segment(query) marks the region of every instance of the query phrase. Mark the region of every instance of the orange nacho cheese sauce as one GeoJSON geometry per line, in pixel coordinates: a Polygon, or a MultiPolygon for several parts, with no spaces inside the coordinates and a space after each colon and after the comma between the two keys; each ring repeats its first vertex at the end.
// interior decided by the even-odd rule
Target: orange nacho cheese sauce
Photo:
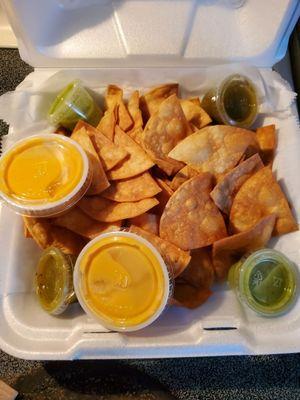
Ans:
{"type": "Polygon", "coordinates": [[[40,204],[58,201],[62,199],[73,191],[79,183],[82,177],[83,171],[83,160],[79,151],[73,144],[54,135],[49,139],[49,135],[45,135],[45,139],[41,136],[32,137],[27,140],[22,141],[5,154],[0,161],[0,189],[5,196],[20,204],[40,204]]]}
{"type": "Polygon", "coordinates": [[[81,294],[87,307],[107,325],[111,328],[124,329],[137,326],[149,320],[159,311],[160,307],[165,305],[168,294],[166,290],[168,284],[166,275],[159,260],[153,251],[139,240],[126,236],[108,236],[97,241],[89,247],[82,257],[79,264],[81,279],[81,294]]]}

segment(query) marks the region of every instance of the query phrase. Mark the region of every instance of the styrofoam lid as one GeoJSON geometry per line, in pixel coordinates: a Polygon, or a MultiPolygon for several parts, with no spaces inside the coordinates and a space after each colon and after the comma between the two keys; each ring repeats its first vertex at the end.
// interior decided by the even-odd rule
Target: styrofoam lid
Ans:
{"type": "Polygon", "coordinates": [[[284,56],[287,46],[289,36],[300,14],[300,0],[107,0],[0,0],[8,15],[17,37],[22,58],[34,67],[129,67],[152,66],[201,66],[229,62],[247,62],[259,66],[271,66],[284,56]]]}

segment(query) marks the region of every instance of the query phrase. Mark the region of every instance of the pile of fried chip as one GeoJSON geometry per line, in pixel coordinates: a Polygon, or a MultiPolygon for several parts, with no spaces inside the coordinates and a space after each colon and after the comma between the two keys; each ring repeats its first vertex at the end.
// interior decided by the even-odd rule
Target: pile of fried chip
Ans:
{"type": "Polygon", "coordinates": [[[208,299],[214,282],[226,279],[230,267],[244,255],[267,245],[271,236],[284,234],[298,229],[287,200],[272,171],[272,163],[276,147],[276,133],[274,125],[264,126],[255,132],[231,126],[213,125],[210,116],[202,109],[199,98],[180,99],[178,84],[164,84],[142,95],[135,90],[125,102],[122,89],[114,85],[108,85],[105,97],[105,112],[98,126],[94,127],[83,121],[79,121],[73,132],[58,130],[59,134],[67,134],[81,146],[88,155],[93,176],[89,190],[76,206],[59,216],[49,219],[24,217],[26,237],[32,237],[41,248],[56,246],[66,253],[77,255],[87,242],[102,233],[126,228],[150,241],[159,251],[175,280],[173,303],[188,308],[198,307],[208,299]]]}

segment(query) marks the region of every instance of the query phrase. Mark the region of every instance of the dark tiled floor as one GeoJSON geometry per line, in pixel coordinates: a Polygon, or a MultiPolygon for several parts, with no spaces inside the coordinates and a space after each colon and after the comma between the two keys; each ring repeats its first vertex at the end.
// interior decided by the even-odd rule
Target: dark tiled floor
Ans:
{"type": "MultiPolygon", "coordinates": [[[[226,357],[210,358],[126,361],[50,362],[45,363],[24,361],[13,358],[0,351],[0,378],[17,389],[23,399],[71,399],[106,399],[111,400],[140,399],[147,400],[182,399],[186,400],[203,399],[207,400],[220,399],[224,400],[265,399],[275,400],[300,399],[300,354],[290,355],[247,357],[226,357]]],[[[0,49],[0,94],[15,88],[32,69],[20,60],[17,50],[0,49]]],[[[0,121],[0,132],[5,133],[7,129],[6,125],[0,121]]]]}

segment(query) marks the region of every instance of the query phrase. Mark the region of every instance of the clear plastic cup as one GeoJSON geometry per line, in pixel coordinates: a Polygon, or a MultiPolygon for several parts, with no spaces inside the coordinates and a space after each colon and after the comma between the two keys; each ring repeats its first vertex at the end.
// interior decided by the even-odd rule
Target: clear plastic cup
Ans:
{"type": "Polygon", "coordinates": [[[246,305],[262,316],[271,317],[279,316],[288,311],[294,302],[297,292],[298,278],[295,266],[285,255],[278,251],[271,249],[261,249],[240,260],[240,261],[232,266],[229,272],[228,280],[231,287],[236,293],[242,304],[246,305]]]}
{"type": "Polygon", "coordinates": [[[75,80],[69,84],[57,95],[48,112],[48,120],[51,125],[58,126],[62,126],[72,131],[79,120],[87,121],[91,126],[97,126],[102,116],[102,111],[88,92],[83,86],[79,80],[75,80]]]}
{"type": "Polygon", "coordinates": [[[35,283],[36,293],[40,304],[43,309],[50,314],[55,315],[59,315],[63,313],[71,303],[73,303],[77,301],[74,290],[73,283],[73,268],[75,263],[74,257],[65,254],[57,248],[54,247],[50,247],[43,251],[38,263],[35,279],[35,283]]]}
{"type": "Polygon", "coordinates": [[[229,76],[218,85],[207,92],[201,102],[201,106],[213,119],[222,124],[230,125],[245,128],[250,128],[257,118],[258,110],[258,98],[256,89],[254,83],[247,77],[239,74],[235,74],[229,76]]]}
{"type": "Polygon", "coordinates": [[[6,151],[0,159],[0,196],[6,205],[21,215],[40,217],[46,217],[56,215],[71,207],[81,199],[88,189],[91,181],[92,174],[89,166],[89,162],[86,154],[80,146],[70,138],[53,134],[43,134],[28,137],[17,142],[6,151]]]}
{"type": "Polygon", "coordinates": [[[127,332],[139,330],[151,324],[162,314],[166,307],[170,296],[171,285],[168,270],[161,256],[154,246],[143,238],[133,233],[118,231],[100,235],[87,244],[78,256],[74,270],[74,287],[77,299],[86,313],[95,319],[106,328],[114,331],[127,332]],[[140,279],[140,271],[148,271],[144,279],[140,279]],[[157,279],[157,285],[153,284],[157,279]]]}

